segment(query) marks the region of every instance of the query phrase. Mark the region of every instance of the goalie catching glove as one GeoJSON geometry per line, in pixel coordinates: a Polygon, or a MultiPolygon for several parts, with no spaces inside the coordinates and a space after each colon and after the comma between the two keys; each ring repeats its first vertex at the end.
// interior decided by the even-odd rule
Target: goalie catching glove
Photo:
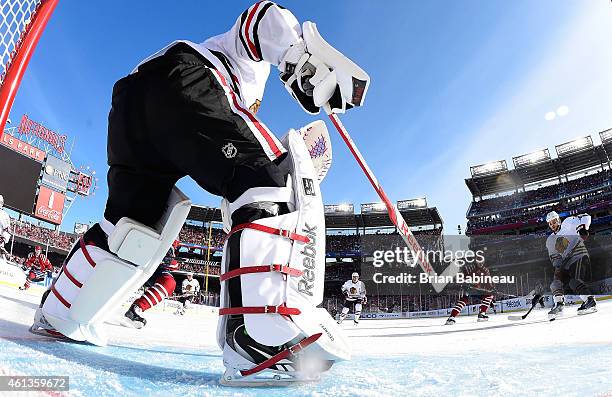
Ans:
{"type": "Polygon", "coordinates": [[[280,78],[288,91],[307,113],[318,114],[321,107],[328,104],[334,113],[344,113],[346,109],[362,105],[369,85],[369,77],[361,68],[330,45],[321,37],[314,23],[306,21],[302,26],[303,34],[301,40],[295,43],[286,51],[279,64],[280,78]]]}

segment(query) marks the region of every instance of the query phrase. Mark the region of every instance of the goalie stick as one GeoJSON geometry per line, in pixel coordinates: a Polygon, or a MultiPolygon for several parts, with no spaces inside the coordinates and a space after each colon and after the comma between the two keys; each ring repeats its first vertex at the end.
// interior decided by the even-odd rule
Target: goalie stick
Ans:
{"type": "MultiPolygon", "coordinates": [[[[417,261],[421,268],[429,277],[433,277],[434,282],[431,283],[435,291],[440,293],[447,284],[446,282],[439,282],[437,274],[429,262],[425,253],[411,231],[395,204],[391,202],[373,173],[340,120],[337,114],[333,113],[329,105],[325,105],[324,109],[333,124],[346,144],[373,187],[385,205],[390,219],[397,229],[399,233],[417,261]]],[[[458,271],[457,265],[453,262],[444,271],[441,276],[445,278],[450,276],[454,277],[458,271]]]]}

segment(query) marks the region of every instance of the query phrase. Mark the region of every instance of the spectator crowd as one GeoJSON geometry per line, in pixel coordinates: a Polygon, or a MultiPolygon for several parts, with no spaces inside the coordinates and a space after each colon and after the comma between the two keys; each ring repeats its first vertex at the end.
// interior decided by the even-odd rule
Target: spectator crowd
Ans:
{"type": "MultiPolygon", "coordinates": [[[[190,225],[184,225],[180,233],[178,238],[180,242],[204,246],[208,246],[209,234],[209,229],[190,225]]],[[[221,248],[226,234],[220,229],[213,228],[211,236],[211,247],[221,248]]]]}
{"type": "Polygon", "coordinates": [[[565,211],[581,211],[592,205],[612,200],[612,184],[610,180],[611,174],[610,169],[560,184],[547,186],[537,189],[473,202],[469,210],[467,230],[468,234],[476,230],[489,228],[504,225],[511,225],[523,223],[538,223],[546,213],[553,210],[560,212],[565,211]]]}
{"type": "Polygon", "coordinates": [[[38,226],[28,222],[16,220],[11,220],[14,226],[13,233],[17,236],[22,237],[39,244],[58,248],[62,250],[69,251],[76,240],[77,236],[70,233],[56,231],[42,226],[38,226]]]}
{"type": "Polygon", "coordinates": [[[538,189],[515,193],[503,196],[485,199],[473,202],[468,217],[514,209],[526,206],[531,206],[540,204],[579,194],[601,186],[609,185],[612,176],[609,170],[605,170],[584,177],[571,180],[560,184],[556,184],[538,188],[538,189]]]}

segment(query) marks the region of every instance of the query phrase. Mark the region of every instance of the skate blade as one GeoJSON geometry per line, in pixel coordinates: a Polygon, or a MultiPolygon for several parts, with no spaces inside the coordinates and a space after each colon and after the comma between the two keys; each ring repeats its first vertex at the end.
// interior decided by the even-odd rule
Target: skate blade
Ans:
{"type": "Polygon", "coordinates": [[[477,322],[486,322],[489,320],[487,319],[479,319],[481,318],[477,319],[477,322]]]}
{"type": "Polygon", "coordinates": [[[142,323],[133,321],[124,316],[122,317],[124,318],[116,318],[115,321],[116,321],[118,325],[128,328],[136,329],[140,329],[144,326],[142,323]]]}
{"type": "Polygon", "coordinates": [[[558,313],[560,314],[553,315],[549,314],[548,317],[549,317],[549,321],[551,321],[551,322],[557,319],[558,318],[563,317],[563,313],[558,313]]]}
{"type": "Polygon", "coordinates": [[[228,379],[224,376],[220,379],[219,383],[224,386],[229,387],[286,387],[315,382],[321,380],[318,377],[310,379],[287,378],[283,378],[278,375],[270,378],[259,378],[239,377],[232,379],[228,379]]]}
{"type": "Polygon", "coordinates": [[[226,380],[223,378],[221,378],[219,383],[223,386],[230,387],[287,387],[303,383],[307,383],[308,381],[279,380],[226,380]]]}
{"type": "Polygon", "coordinates": [[[30,333],[47,337],[50,337],[59,340],[72,341],[71,339],[62,334],[57,331],[50,330],[42,328],[35,327],[33,324],[29,329],[30,333]]]}
{"type": "Polygon", "coordinates": [[[144,328],[143,327],[144,325],[143,324],[139,322],[135,322],[130,320],[127,320],[123,321],[123,320],[119,322],[120,325],[127,328],[138,329],[144,328]]]}
{"type": "Polygon", "coordinates": [[[320,381],[320,373],[314,373],[287,372],[269,369],[269,368],[257,373],[243,376],[239,370],[226,370],[219,381],[220,385],[231,387],[284,387],[320,381]]]}

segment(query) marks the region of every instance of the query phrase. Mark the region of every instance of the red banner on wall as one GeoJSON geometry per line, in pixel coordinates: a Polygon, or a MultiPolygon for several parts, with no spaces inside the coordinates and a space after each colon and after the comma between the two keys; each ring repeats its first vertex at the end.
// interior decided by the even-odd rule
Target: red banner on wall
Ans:
{"type": "Polygon", "coordinates": [[[40,186],[40,190],[38,196],[36,204],[34,216],[40,219],[59,225],[62,221],[63,210],[65,198],[64,194],[50,189],[44,186],[40,186]]]}
{"type": "Polygon", "coordinates": [[[44,161],[46,154],[43,150],[41,150],[36,147],[26,143],[8,134],[3,134],[1,140],[2,144],[20,153],[40,162],[44,161]]]}

